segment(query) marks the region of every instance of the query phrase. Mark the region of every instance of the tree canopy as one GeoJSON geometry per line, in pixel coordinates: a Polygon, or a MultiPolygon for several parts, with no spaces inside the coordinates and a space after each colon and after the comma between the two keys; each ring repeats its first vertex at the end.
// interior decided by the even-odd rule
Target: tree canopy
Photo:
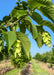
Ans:
{"type": "Polygon", "coordinates": [[[4,47],[4,42],[6,42],[6,46],[8,47],[8,52],[10,52],[12,51],[10,50],[15,51],[11,49],[13,49],[13,44],[17,41],[15,40],[19,40],[21,42],[21,46],[19,47],[23,48],[23,50],[27,57],[29,58],[29,54],[31,45],[30,46],[30,41],[26,35],[25,36],[26,29],[29,30],[29,31],[32,35],[34,40],[36,41],[39,48],[41,48],[43,45],[44,44],[49,46],[50,47],[51,42],[51,38],[50,34],[43,29],[43,26],[47,26],[48,27],[54,32],[54,5],[51,0],[31,0],[23,1],[19,0],[15,3],[17,4],[14,8],[9,15],[10,16],[4,16],[2,21],[1,19],[0,22],[0,51],[1,53],[4,47]],[[52,24],[50,21],[44,20],[43,19],[41,15],[36,11],[34,10],[36,9],[41,12],[44,16],[48,17],[52,22],[52,24]],[[31,17],[36,23],[37,21],[38,25],[34,25],[32,22],[31,17]],[[7,28],[9,28],[10,31],[9,32],[7,28]],[[19,28],[19,29],[17,32],[16,30],[19,28]]]}

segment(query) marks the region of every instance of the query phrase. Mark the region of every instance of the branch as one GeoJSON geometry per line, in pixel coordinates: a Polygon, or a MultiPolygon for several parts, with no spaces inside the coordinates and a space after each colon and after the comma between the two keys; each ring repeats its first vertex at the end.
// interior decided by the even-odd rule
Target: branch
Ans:
{"type": "Polygon", "coordinates": [[[7,27],[8,23],[12,20],[12,16],[11,18],[6,25],[7,27]]]}
{"type": "MultiPolygon", "coordinates": [[[[24,16],[20,19],[19,19],[11,24],[9,25],[4,26],[7,27],[8,27],[17,23],[17,22],[21,22],[19,21],[21,20],[27,16],[31,14],[28,14],[24,16]]],[[[35,9],[30,10],[30,12],[31,12],[37,8],[33,8],[35,9]]],[[[7,22],[7,24],[8,24],[8,23],[7,22]]]]}
{"type": "Polygon", "coordinates": [[[20,21],[18,20],[9,25],[8,25],[4,27],[8,27],[17,23],[18,22],[20,21]]]}
{"type": "Polygon", "coordinates": [[[28,14],[24,16],[20,19],[19,19],[11,24],[9,25],[4,26],[7,27],[8,27],[17,23],[17,22],[21,22],[19,21],[21,20],[27,16],[28,16],[28,14]]]}

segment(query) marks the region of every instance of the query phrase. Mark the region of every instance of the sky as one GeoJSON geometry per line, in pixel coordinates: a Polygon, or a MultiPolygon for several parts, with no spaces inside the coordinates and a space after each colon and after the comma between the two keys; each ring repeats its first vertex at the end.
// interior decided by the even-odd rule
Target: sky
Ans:
{"type": "MultiPolygon", "coordinates": [[[[45,26],[43,27],[45,29],[45,31],[48,31],[50,34],[51,35],[51,41],[53,42],[51,43],[51,48],[48,47],[49,47],[44,45],[41,48],[38,48],[37,44],[34,39],[32,39],[32,35],[30,34],[28,35],[28,37],[30,39],[30,42],[31,42],[31,49],[30,50],[32,57],[34,56],[36,53],[40,53],[41,54],[47,51],[50,51],[51,50],[54,43],[54,33],[52,32],[52,30],[45,26]]],[[[0,0],[0,20],[2,20],[4,16],[8,16],[11,13],[11,11],[16,6],[16,2],[17,0],[0,0]]],[[[53,22],[46,17],[42,15],[42,13],[39,12],[38,10],[36,10],[42,16],[43,20],[47,20],[53,22]]],[[[32,20],[32,23],[34,23],[36,25],[37,23],[36,22],[32,20]]],[[[26,33],[29,33],[29,31],[26,31],[26,33]]],[[[51,1],[54,3],[54,0],[51,1]]],[[[23,1],[26,1],[26,0],[23,0],[23,1]]],[[[21,1],[22,1],[22,0],[21,1]]]]}

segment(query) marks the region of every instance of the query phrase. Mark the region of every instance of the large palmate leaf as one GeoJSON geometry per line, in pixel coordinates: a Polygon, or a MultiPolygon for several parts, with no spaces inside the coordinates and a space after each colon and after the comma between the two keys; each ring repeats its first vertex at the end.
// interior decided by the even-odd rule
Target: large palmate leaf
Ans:
{"type": "Polygon", "coordinates": [[[38,12],[33,12],[31,16],[31,18],[37,22],[38,23],[40,23],[41,19],[42,21],[42,16],[41,18],[40,14],[36,13],[38,12]]]}
{"type": "Polygon", "coordinates": [[[44,20],[40,22],[40,25],[43,26],[44,25],[48,27],[54,32],[54,24],[51,23],[51,22],[44,20]]]}
{"type": "Polygon", "coordinates": [[[52,6],[43,6],[38,9],[43,13],[44,17],[45,16],[52,20],[54,23],[54,5],[50,5],[52,6]]]}
{"type": "Polygon", "coordinates": [[[27,0],[29,5],[29,8],[32,9],[33,7],[33,9],[41,6],[48,5],[46,6],[51,5],[53,4],[51,0],[27,0]]]}
{"type": "Polygon", "coordinates": [[[21,41],[24,51],[29,58],[29,53],[31,45],[30,46],[30,42],[28,38],[25,34],[21,32],[17,32],[17,36],[20,41],[21,41]]]}
{"type": "Polygon", "coordinates": [[[42,38],[42,34],[40,33],[38,33],[38,36],[36,40],[38,47],[41,48],[43,44],[42,38]]]}
{"type": "Polygon", "coordinates": [[[12,31],[4,32],[3,30],[3,34],[6,41],[8,45],[8,50],[12,49],[11,48],[11,47],[16,40],[16,33],[12,31]]]}
{"type": "Polygon", "coordinates": [[[11,13],[12,17],[17,17],[18,18],[27,14],[27,10],[19,10],[13,9],[11,13]]]}

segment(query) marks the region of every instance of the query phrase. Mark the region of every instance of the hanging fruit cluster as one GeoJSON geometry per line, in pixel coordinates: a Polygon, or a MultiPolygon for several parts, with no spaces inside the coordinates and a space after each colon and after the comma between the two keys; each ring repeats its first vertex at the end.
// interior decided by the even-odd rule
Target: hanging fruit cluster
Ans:
{"type": "Polygon", "coordinates": [[[14,55],[16,59],[17,54],[20,58],[21,56],[21,44],[20,40],[17,40],[13,46],[14,51],[14,55]]]}
{"type": "Polygon", "coordinates": [[[20,68],[24,66],[27,62],[31,60],[31,55],[29,55],[29,59],[25,53],[23,48],[22,48],[20,40],[18,40],[14,43],[13,48],[13,54],[11,56],[11,61],[14,66],[20,68]]]}
{"type": "Polygon", "coordinates": [[[51,45],[51,37],[49,33],[47,32],[43,32],[42,34],[43,42],[46,43],[44,44],[49,46],[47,47],[51,47],[50,43],[51,45]]]}

